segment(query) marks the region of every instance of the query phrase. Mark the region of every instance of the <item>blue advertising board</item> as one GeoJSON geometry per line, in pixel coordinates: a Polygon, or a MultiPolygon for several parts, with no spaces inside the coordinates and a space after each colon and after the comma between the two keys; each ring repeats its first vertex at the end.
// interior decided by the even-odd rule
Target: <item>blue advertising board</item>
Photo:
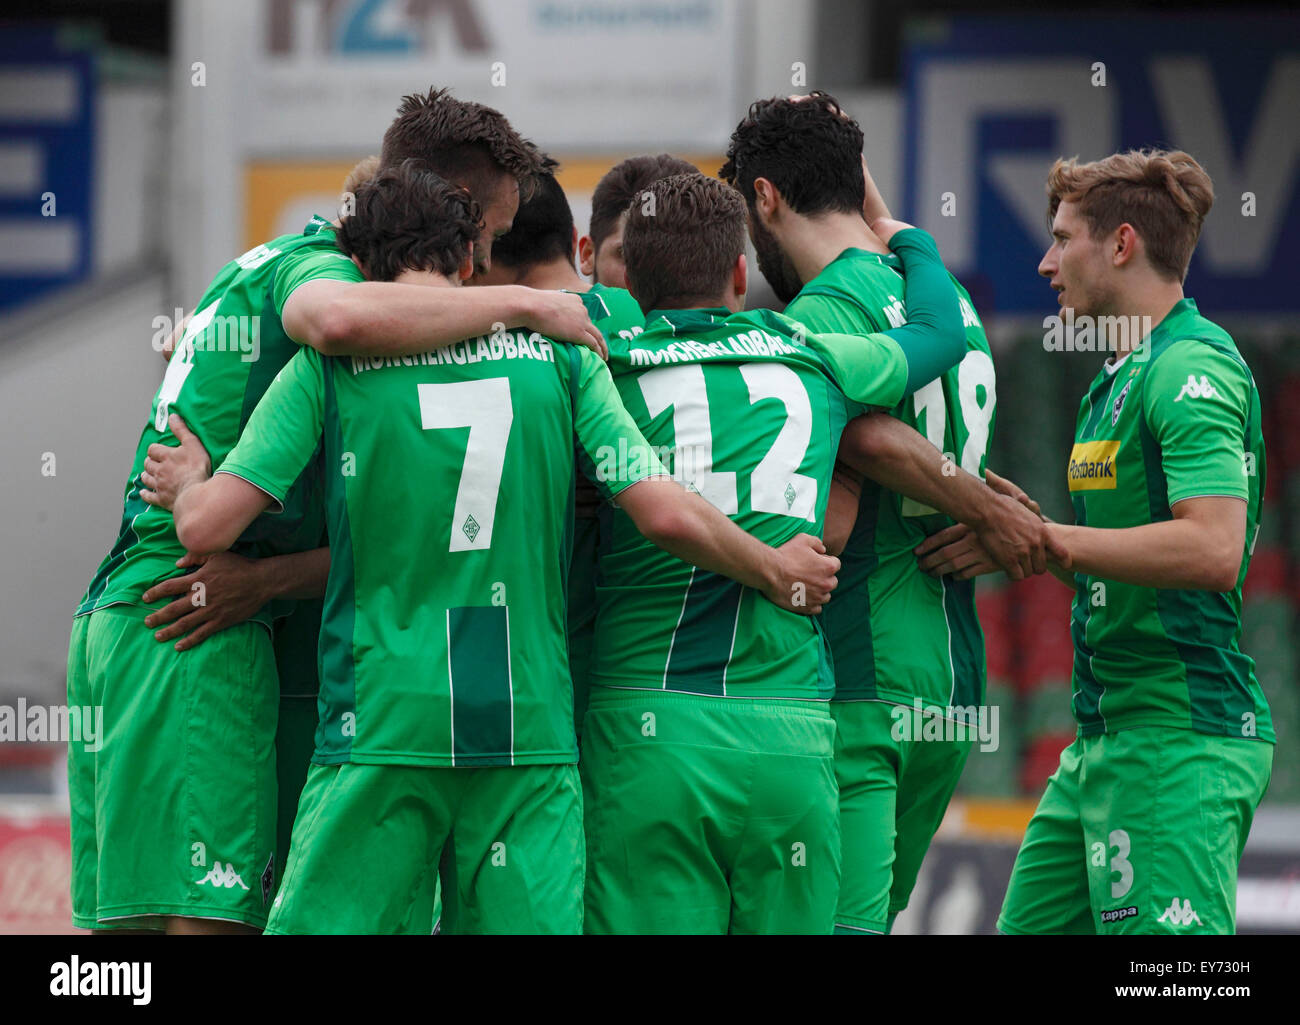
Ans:
{"type": "Polygon", "coordinates": [[[95,92],[93,54],[82,47],[66,44],[56,26],[8,26],[0,29],[0,312],[89,275],[92,265],[95,92]]]}
{"type": "Polygon", "coordinates": [[[912,24],[905,48],[905,214],[936,234],[948,263],[989,312],[1036,314],[1055,312],[1054,296],[1035,270],[1049,242],[1044,189],[1047,171],[1057,156],[1093,160],[1130,147],[1184,148],[1200,161],[1215,182],[1216,198],[1188,276],[1186,291],[1211,313],[1285,314],[1300,311],[1300,275],[1289,247],[1300,234],[1300,16],[1194,16],[956,18],[912,24]]]}

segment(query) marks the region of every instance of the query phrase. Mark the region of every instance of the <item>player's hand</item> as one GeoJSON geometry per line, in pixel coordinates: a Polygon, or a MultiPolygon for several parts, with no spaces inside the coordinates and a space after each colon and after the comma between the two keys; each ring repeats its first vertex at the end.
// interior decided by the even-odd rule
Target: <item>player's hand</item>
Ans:
{"type": "Polygon", "coordinates": [[[170,446],[154,443],[149,446],[141,475],[142,488],[139,495],[146,503],[171,510],[180,492],[192,484],[205,482],[211,475],[211,460],[202,443],[177,414],[170,414],[169,427],[180,442],[180,446],[170,446]]]}
{"type": "Polygon", "coordinates": [[[887,244],[897,232],[912,228],[914,225],[886,216],[881,216],[869,222],[869,226],[881,241],[887,244]]]}
{"type": "Polygon", "coordinates": [[[177,652],[193,648],[218,631],[246,621],[271,600],[273,594],[261,560],[251,559],[228,552],[223,552],[208,556],[195,556],[189,553],[176,562],[179,568],[194,567],[194,572],[161,582],[144,593],[142,600],[147,603],[175,595],[177,599],[147,616],[143,622],[149,628],[162,627],[153,635],[160,643],[180,638],[174,646],[177,652]]]}
{"type": "Polygon", "coordinates": [[[581,345],[592,350],[604,360],[608,359],[608,346],[602,334],[593,324],[579,295],[567,292],[546,290],[531,290],[534,294],[530,297],[531,309],[524,322],[524,326],[551,339],[581,345]]]}
{"type": "MultiPolygon", "coordinates": [[[[933,534],[915,550],[921,570],[934,577],[952,575],[959,579],[969,579],[975,576],[995,572],[1002,568],[984,547],[975,531],[965,524],[959,523],[933,534]]],[[[1014,575],[1013,579],[1022,579],[1022,575],[1014,575]]]]}
{"type": "Polygon", "coordinates": [[[773,580],[764,592],[769,599],[782,608],[803,615],[819,615],[838,582],[835,575],[840,567],[840,559],[827,554],[822,540],[809,534],[799,534],[777,549],[777,570],[773,580]]]}
{"type": "Polygon", "coordinates": [[[1039,516],[1024,504],[1004,494],[998,493],[981,522],[975,528],[983,549],[1014,580],[1045,572],[1048,558],[1069,557],[1066,551],[1039,516]]]}
{"type": "Polygon", "coordinates": [[[1039,504],[1028,496],[1026,492],[1013,482],[991,471],[986,469],[985,476],[986,483],[997,492],[1018,501],[1036,515],[1044,519],[1039,504]]]}

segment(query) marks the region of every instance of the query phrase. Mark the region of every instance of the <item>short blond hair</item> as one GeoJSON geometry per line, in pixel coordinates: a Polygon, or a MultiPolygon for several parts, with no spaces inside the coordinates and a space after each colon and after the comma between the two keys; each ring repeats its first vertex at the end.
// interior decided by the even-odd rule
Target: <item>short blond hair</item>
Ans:
{"type": "Polygon", "coordinates": [[[355,194],[359,186],[375,177],[380,167],[380,158],[376,155],[371,155],[358,162],[348,174],[344,182],[342,190],[343,195],[355,194]]]}
{"type": "Polygon", "coordinates": [[[1160,275],[1180,282],[1184,279],[1205,218],[1215,201],[1212,180],[1198,162],[1186,152],[1143,149],[1114,154],[1102,160],[1080,164],[1076,158],[1057,160],[1048,174],[1049,220],[1054,218],[1062,201],[1074,202],[1093,236],[1107,233],[1128,222],[1143,240],[1150,263],[1160,275]]]}

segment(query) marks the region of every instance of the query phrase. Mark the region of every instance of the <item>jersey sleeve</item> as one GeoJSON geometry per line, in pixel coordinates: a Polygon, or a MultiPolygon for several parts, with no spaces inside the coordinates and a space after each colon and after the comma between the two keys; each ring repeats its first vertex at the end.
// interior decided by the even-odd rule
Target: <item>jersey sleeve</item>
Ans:
{"type": "Polygon", "coordinates": [[[907,323],[886,332],[903,350],[907,361],[907,380],[904,394],[909,394],[953,367],[962,359],[966,351],[965,329],[956,291],[951,278],[941,259],[933,238],[921,229],[909,228],[896,233],[890,240],[891,249],[903,260],[907,284],[905,296],[907,323]]]}
{"type": "Polygon", "coordinates": [[[612,498],[629,486],[645,478],[669,475],[652,446],[648,443],[623,404],[608,368],[601,359],[588,349],[572,346],[576,377],[574,412],[575,433],[583,469],[606,497],[612,498]]]}
{"type": "Polygon", "coordinates": [[[361,282],[366,280],[351,259],[338,250],[312,248],[289,254],[282,261],[277,269],[272,287],[272,299],[277,316],[282,316],[285,303],[294,290],[309,280],[324,279],[352,282],[361,282]]]}
{"type": "Polygon", "coordinates": [[[322,434],[324,411],[324,364],[317,350],[303,347],[283,368],[256,406],[236,445],[216,472],[238,476],[271,496],[277,502],[273,512],[282,512],[285,497],[312,457],[322,434]]]}
{"type": "Polygon", "coordinates": [[[1170,506],[1181,500],[1201,496],[1228,496],[1250,500],[1245,435],[1251,402],[1251,380],[1248,370],[1237,360],[1202,341],[1191,339],[1175,342],[1154,360],[1143,389],[1144,417],[1159,446],[1170,506]]]}
{"type": "MultiPolygon", "coordinates": [[[[866,407],[890,409],[907,394],[908,361],[901,347],[886,332],[868,335],[828,334],[806,336],[808,346],[820,356],[830,371],[831,378],[850,402],[866,407]]],[[[862,411],[850,409],[850,416],[862,411]]]]}

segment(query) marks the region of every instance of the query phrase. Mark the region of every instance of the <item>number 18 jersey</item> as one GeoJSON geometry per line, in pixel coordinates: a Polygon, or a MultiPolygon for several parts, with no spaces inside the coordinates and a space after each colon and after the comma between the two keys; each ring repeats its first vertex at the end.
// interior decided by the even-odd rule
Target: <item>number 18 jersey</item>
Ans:
{"type": "MultiPolygon", "coordinates": [[[[839,586],[822,617],[834,656],[837,700],[881,700],[909,704],[918,697],[928,704],[965,707],[982,702],[985,678],[984,640],[974,604],[974,582],[947,577],[936,580],[919,571],[913,551],[927,536],[953,522],[935,511],[866,479],[863,485],[857,521],[843,552],[839,586]]],[[[967,338],[967,354],[957,366],[915,391],[890,412],[926,437],[954,465],[982,478],[992,434],[996,405],[995,375],[989,345],[968,293],[954,280],[967,338]]],[[[895,327],[904,322],[905,283],[898,258],[850,248],[833,261],[787,306],[786,314],[810,330],[861,333],[895,327]]]]}

